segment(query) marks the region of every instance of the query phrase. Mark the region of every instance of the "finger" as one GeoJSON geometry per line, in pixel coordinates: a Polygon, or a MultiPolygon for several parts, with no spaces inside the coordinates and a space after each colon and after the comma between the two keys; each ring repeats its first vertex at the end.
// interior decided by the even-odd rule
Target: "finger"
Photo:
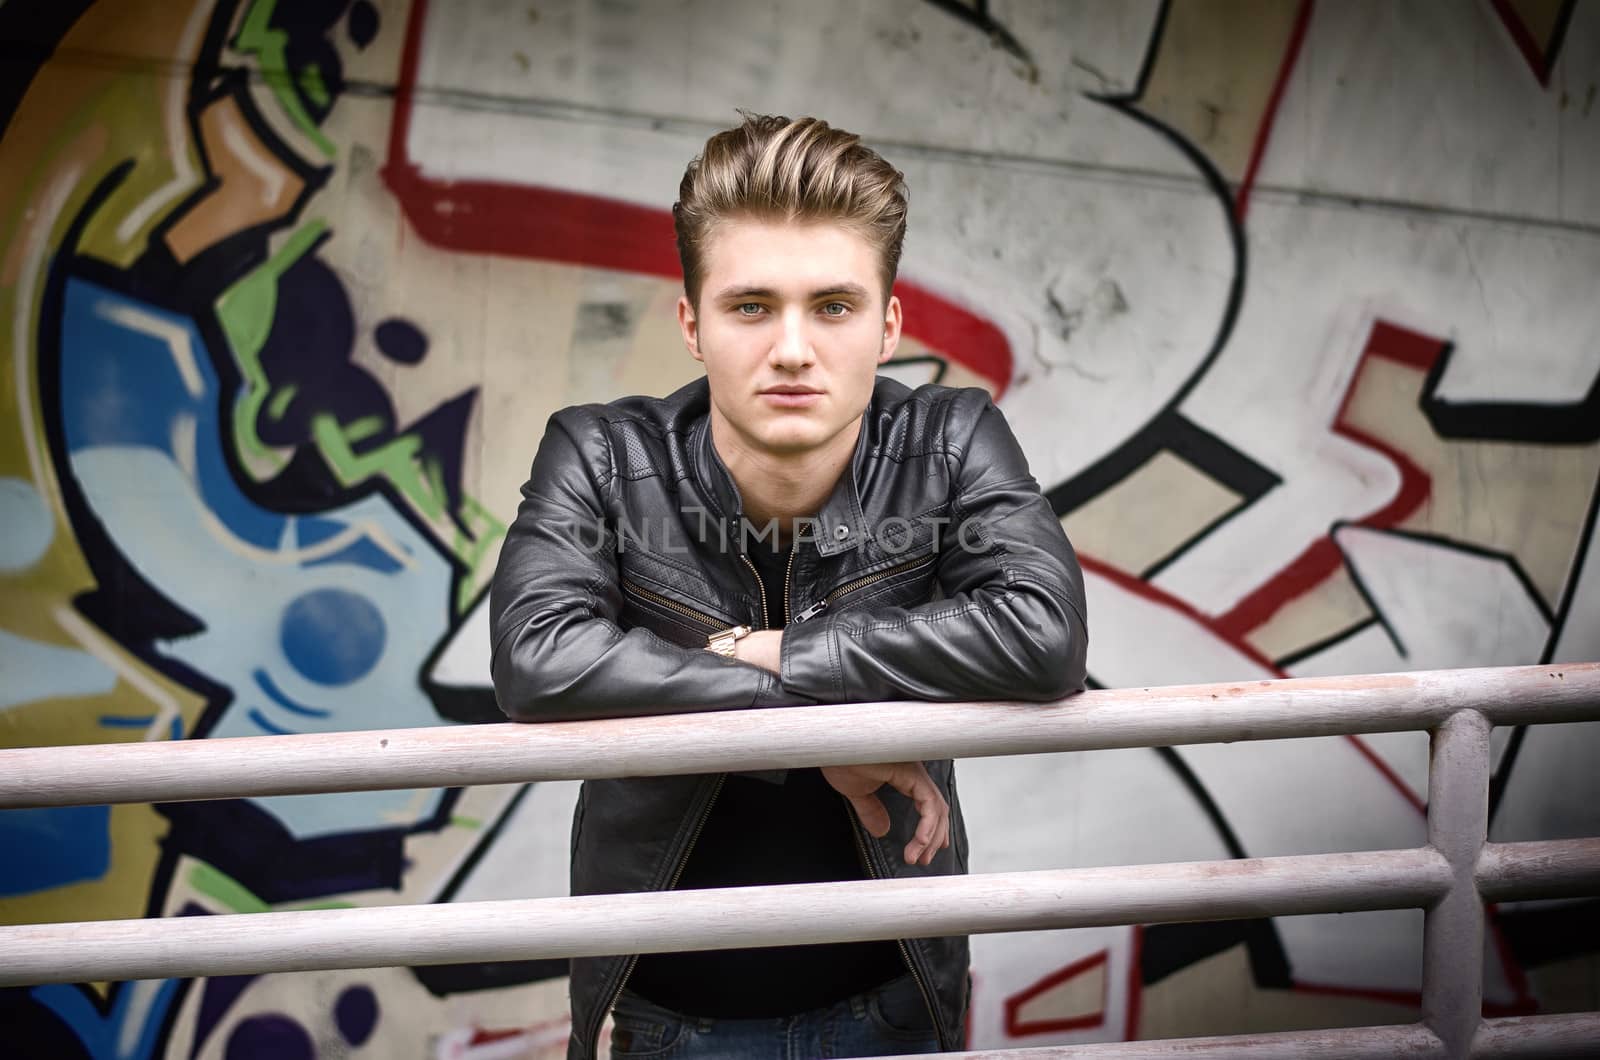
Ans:
{"type": "Polygon", "coordinates": [[[944,819],[941,817],[919,859],[919,863],[926,866],[931,864],[939,849],[945,833],[944,819]]]}
{"type": "Polygon", "coordinates": [[[876,794],[868,794],[861,796],[851,796],[850,801],[859,819],[868,832],[876,838],[881,838],[888,834],[890,823],[888,811],[876,794]]]}
{"type": "Polygon", "coordinates": [[[913,843],[908,845],[906,854],[908,863],[931,864],[933,857],[947,840],[949,811],[948,803],[922,763],[916,761],[896,770],[897,787],[914,800],[920,815],[919,826],[913,843]]]}
{"type": "Polygon", "coordinates": [[[908,864],[918,864],[927,852],[932,849],[938,837],[941,819],[936,802],[918,798],[919,820],[915,831],[905,850],[905,859],[908,864]]]}
{"type": "Polygon", "coordinates": [[[931,865],[938,852],[949,847],[951,826],[948,812],[943,819],[937,844],[928,853],[928,864],[931,865]]]}
{"type": "Polygon", "coordinates": [[[851,799],[864,796],[879,789],[885,781],[880,777],[873,774],[872,767],[852,766],[822,767],[822,776],[834,789],[851,799]]]}
{"type": "Polygon", "coordinates": [[[933,856],[946,840],[948,833],[948,805],[930,781],[927,786],[932,792],[931,797],[918,798],[920,816],[918,826],[912,843],[908,845],[906,856],[908,863],[930,864],[933,856]]]}

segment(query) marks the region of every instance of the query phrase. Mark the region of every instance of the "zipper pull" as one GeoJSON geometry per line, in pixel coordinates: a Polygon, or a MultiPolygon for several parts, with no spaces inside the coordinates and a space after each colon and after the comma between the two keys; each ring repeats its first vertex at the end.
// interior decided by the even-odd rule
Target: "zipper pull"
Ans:
{"type": "Polygon", "coordinates": [[[793,617],[794,623],[801,623],[813,617],[825,609],[827,605],[826,598],[814,604],[793,617]]]}

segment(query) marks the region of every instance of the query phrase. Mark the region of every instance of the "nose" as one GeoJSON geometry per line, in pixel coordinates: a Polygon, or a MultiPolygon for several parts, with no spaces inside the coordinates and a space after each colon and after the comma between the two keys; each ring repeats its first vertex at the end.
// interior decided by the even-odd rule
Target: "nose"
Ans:
{"type": "Polygon", "coordinates": [[[815,358],[804,312],[790,311],[784,313],[781,319],[781,330],[775,338],[769,357],[770,363],[775,367],[788,371],[798,371],[810,365],[815,358]]]}

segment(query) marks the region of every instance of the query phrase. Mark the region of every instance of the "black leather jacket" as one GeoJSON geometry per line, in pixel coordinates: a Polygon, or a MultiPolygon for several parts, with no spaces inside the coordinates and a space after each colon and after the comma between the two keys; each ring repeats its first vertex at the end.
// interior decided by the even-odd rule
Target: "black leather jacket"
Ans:
{"type": "MultiPolygon", "coordinates": [[[[1003,417],[982,390],[877,382],[850,466],[794,551],[787,585],[781,675],[701,650],[709,632],[739,624],[762,627],[763,588],[747,555],[738,490],[710,442],[708,385],[703,378],[662,399],[640,397],[564,409],[551,417],[501,555],[491,590],[493,679],[500,707],[515,721],[553,721],[850,701],[1023,699],[1053,701],[1083,687],[1086,643],[1082,578],[1073,551],[1003,417]]],[[[571,837],[573,894],[655,891],[673,886],[724,778],[714,775],[587,781],[579,798],[571,837]]],[[[928,867],[906,865],[899,855],[918,823],[914,806],[891,789],[880,791],[894,824],[882,840],[857,827],[865,868],[875,878],[965,873],[968,848],[950,760],[926,763],[952,807],[952,843],[928,867]]],[[[906,940],[901,948],[927,999],[945,1049],[961,1047],[967,996],[967,946],[964,937],[906,940]]],[[[616,956],[573,960],[571,1057],[593,1057],[603,1020],[635,961],[616,956]]]]}

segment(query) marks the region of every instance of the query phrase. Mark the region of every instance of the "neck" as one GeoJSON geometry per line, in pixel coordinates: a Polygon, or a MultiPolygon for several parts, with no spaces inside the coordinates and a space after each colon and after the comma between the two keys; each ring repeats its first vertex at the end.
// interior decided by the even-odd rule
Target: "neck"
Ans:
{"type": "Polygon", "coordinates": [[[793,520],[817,515],[843,473],[847,472],[861,428],[860,418],[819,449],[790,454],[769,452],[752,445],[713,409],[711,424],[712,444],[737,485],[745,517],[757,530],[776,520],[781,543],[793,541],[793,520]]]}

